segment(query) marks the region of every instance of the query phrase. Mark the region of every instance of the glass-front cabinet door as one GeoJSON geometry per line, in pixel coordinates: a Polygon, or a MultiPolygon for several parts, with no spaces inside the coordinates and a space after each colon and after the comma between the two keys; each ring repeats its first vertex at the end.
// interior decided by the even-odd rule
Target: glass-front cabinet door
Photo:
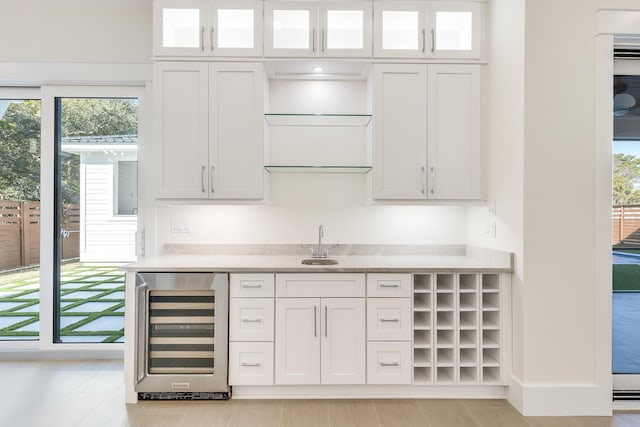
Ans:
{"type": "Polygon", "coordinates": [[[258,0],[154,0],[154,54],[160,56],[262,56],[262,2],[258,0]]]}
{"type": "Polygon", "coordinates": [[[374,3],[374,57],[429,58],[480,58],[482,38],[482,4],[469,2],[461,3],[433,3],[381,1],[374,3]]]}
{"type": "Polygon", "coordinates": [[[374,57],[402,57],[409,58],[426,56],[427,48],[427,29],[426,8],[423,4],[415,2],[386,2],[376,2],[374,8],[374,57]]]}
{"type": "Polygon", "coordinates": [[[429,18],[428,26],[430,39],[429,43],[431,56],[441,58],[480,58],[482,39],[482,6],[476,3],[460,4],[437,3],[431,6],[428,14],[429,18]]]}
{"type": "Polygon", "coordinates": [[[265,56],[297,57],[301,56],[358,57],[366,57],[371,56],[372,13],[371,2],[364,1],[305,2],[303,1],[274,1],[265,3],[265,56]]]}
{"type": "Polygon", "coordinates": [[[204,43],[208,1],[204,0],[154,0],[153,5],[153,54],[158,55],[201,55],[205,53],[204,43]]]}
{"type": "Polygon", "coordinates": [[[340,2],[320,2],[320,55],[335,57],[370,57],[372,53],[372,11],[371,2],[363,1],[344,1],[340,2]]]}
{"type": "Polygon", "coordinates": [[[317,3],[313,2],[279,1],[265,2],[264,25],[265,29],[264,42],[266,56],[284,56],[288,57],[303,56],[312,56],[316,54],[318,48],[317,43],[317,3]]]}
{"type": "Polygon", "coordinates": [[[262,1],[256,0],[217,0],[211,2],[211,13],[210,48],[211,54],[215,56],[262,56],[262,51],[263,20],[262,11],[262,1]]]}

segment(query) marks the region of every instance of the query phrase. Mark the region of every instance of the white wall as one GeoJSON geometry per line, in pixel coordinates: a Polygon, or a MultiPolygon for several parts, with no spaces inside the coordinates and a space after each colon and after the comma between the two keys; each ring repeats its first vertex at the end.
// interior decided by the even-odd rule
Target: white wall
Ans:
{"type": "Polygon", "coordinates": [[[522,313],[522,280],[524,272],[523,243],[523,178],[524,156],[523,152],[524,134],[524,0],[492,0],[489,5],[488,35],[489,53],[488,64],[485,68],[485,91],[487,111],[485,142],[485,176],[488,200],[495,204],[496,216],[490,215],[487,206],[470,207],[468,238],[469,244],[509,251],[515,254],[515,273],[512,280],[513,318],[513,373],[516,378],[521,379],[523,374],[522,313]],[[496,238],[484,236],[485,225],[496,221],[496,238]]]}
{"type": "Polygon", "coordinates": [[[488,164],[489,198],[496,199],[497,235],[495,239],[481,236],[481,225],[487,221],[486,208],[471,208],[469,218],[469,241],[474,244],[512,250],[516,253],[513,300],[514,316],[514,378],[510,392],[513,403],[527,415],[578,414],[608,414],[611,410],[610,311],[601,307],[610,303],[610,279],[596,282],[596,269],[604,272],[608,260],[595,245],[610,226],[595,217],[602,199],[596,191],[607,183],[597,183],[596,164],[602,164],[596,153],[603,153],[596,138],[596,9],[601,8],[639,9],[637,2],[625,0],[518,1],[496,0],[491,2],[489,81],[488,164]]]}
{"type": "Polygon", "coordinates": [[[150,61],[152,44],[152,0],[3,0],[0,4],[0,61],[5,62],[97,62],[134,63],[150,61]]]}

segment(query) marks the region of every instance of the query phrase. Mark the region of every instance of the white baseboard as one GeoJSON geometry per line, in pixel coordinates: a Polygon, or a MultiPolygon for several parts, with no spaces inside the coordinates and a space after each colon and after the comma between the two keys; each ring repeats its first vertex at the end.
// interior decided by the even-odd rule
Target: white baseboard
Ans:
{"type": "Polygon", "coordinates": [[[525,416],[611,416],[613,408],[612,391],[607,387],[599,387],[594,384],[546,385],[524,385],[517,379],[513,378],[507,392],[507,397],[510,403],[525,416]]]}
{"type": "Polygon", "coordinates": [[[460,399],[506,399],[505,386],[453,386],[379,385],[342,385],[294,386],[278,385],[276,386],[233,386],[232,397],[236,399],[355,399],[420,398],[460,399]]]}

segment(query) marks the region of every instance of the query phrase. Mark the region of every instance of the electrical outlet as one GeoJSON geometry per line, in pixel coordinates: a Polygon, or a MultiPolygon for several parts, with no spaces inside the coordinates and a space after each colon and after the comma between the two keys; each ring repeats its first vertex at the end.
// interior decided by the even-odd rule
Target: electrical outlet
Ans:
{"type": "Polygon", "coordinates": [[[172,219],[171,222],[171,232],[174,233],[189,233],[191,232],[189,224],[185,219],[172,219]]]}
{"type": "Polygon", "coordinates": [[[492,222],[485,223],[484,228],[484,235],[487,237],[496,237],[496,222],[494,221],[492,222]]]}

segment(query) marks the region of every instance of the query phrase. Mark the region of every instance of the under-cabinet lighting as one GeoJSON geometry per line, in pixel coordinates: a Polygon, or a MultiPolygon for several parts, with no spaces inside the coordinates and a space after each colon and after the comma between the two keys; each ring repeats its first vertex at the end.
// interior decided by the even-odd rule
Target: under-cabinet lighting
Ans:
{"type": "Polygon", "coordinates": [[[314,66],[312,69],[313,72],[316,73],[320,73],[324,71],[324,69],[322,67],[318,66],[314,66]]]}

